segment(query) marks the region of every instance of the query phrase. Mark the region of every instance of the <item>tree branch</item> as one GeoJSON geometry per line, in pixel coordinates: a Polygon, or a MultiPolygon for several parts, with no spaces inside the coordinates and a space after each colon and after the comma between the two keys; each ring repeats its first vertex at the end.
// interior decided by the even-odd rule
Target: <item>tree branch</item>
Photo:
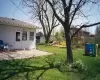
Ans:
{"type": "Polygon", "coordinates": [[[73,20],[76,13],[80,7],[80,5],[82,1],[83,0],[80,0],[77,5],[77,6],[74,10],[74,12],[70,21],[69,26],[71,26],[73,20]]]}
{"type": "Polygon", "coordinates": [[[63,4],[63,9],[65,9],[67,7],[66,2],[66,0],[61,0],[63,4]]]}
{"type": "Polygon", "coordinates": [[[43,9],[45,16],[49,29],[50,31],[50,24],[49,21],[50,23],[49,19],[48,14],[47,16],[46,10],[43,9]]]}
{"type": "Polygon", "coordinates": [[[91,27],[96,25],[100,24],[100,22],[96,22],[98,23],[94,23],[89,25],[82,25],[71,37],[71,41],[73,37],[83,28],[91,27]]]}
{"type": "Polygon", "coordinates": [[[69,3],[68,11],[70,12],[73,1],[74,0],[70,0],[69,3]]]}
{"type": "Polygon", "coordinates": [[[48,2],[52,9],[55,16],[59,21],[60,22],[62,23],[60,24],[64,24],[64,21],[60,18],[56,12],[52,3],[48,0],[45,0],[48,2]]]}

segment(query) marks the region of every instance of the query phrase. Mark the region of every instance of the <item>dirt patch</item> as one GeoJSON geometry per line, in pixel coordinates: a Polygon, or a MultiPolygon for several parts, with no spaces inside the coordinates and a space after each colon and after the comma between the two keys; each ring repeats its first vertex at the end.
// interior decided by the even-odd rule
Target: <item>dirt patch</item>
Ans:
{"type": "Polygon", "coordinates": [[[17,50],[4,52],[0,52],[0,60],[4,60],[17,59],[22,59],[24,58],[37,57],[39,56],[50,55],[54,53],[50,53],[42,51],[41,51],[34,49],[32,50],[17,50]]]}

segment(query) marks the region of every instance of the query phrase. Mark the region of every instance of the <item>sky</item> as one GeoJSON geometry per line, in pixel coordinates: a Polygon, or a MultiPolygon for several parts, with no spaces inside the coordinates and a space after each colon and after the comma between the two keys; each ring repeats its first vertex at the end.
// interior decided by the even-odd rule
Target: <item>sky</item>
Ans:
{"type": "MultiPolygon", "coordinates": [[[[12,3],[10,0],[0,0],[0,16],[5,17],[13,18],[17,19],[24,20],[28,21],[29,19],[29,17],[27,16],[22,12],[13,4],[12,3]]],[[[20,1],[22,0],[12,0],[15,4],[22,8],[22,11],[23,9],[20,4],[20,1]]],[[[24,9],[24,11],[25,11],[25,10],[24,9]]]]}
{"type": "MultiPolygon", "coordinates": [[[[21,2],[21,0],[12,0],[16,5],[20,7],[21,8],[19,9],[17,7],[9,0],[0,0],[0,17],[5,17],[12,18],[24,21],[32,23],[33,22],[30,17],[32,16],[30,15],[25,7],[22,7],[21,2]],[[25,15],[20,9],[21,9],[28,15],[25,15]]],[[[96,10],[97,6],[96,8],[92,7],[93,10],[90,12],[89,12],[89,15],[92,15],[92,17],[90,16],[87,21],[91,22],[89,23],[99,22],[100,20],[100,14],[99,16],[100,13],[97,12],[100,12],[96,10]]],[[[75,21],[74,20],[74,24],[81,23],[82,21],[86,21],[87,20],[81,18],[79,19],[75,21]]],[[[87,31],[91,32],[93,35],[95,32],[95,28],[97,27],[90,27],[92,28],[88,28],[87,31]]],[[[38,26],[39,26],[39,23],[37,22],[33,23],[38,26]]],[[[86,7],[88,7],[87,5],[86,7]]],[[[85,10],[87,11],[89,10],[85,10]]],[[[88,12],[85,12],[87,13],[88,13],[88,12]]]]}

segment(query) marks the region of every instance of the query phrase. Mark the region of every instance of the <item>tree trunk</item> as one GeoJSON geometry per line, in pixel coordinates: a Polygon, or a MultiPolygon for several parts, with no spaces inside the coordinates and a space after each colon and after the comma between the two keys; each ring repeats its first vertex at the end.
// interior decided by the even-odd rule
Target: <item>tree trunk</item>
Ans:
{"type": "Polygon", "coordinates": [[[50,39],[51,31],[46,35],[45,40],[45,44],[48,44],[50,39]]]}
{"type": "Polygon", "coordinates": [[[73,63],[73,57],[71,45],[71,39],[69,34],[68,31],[65,30],[65,32],[66,44],[67,56],[67,63],[73,63]]]}
{"type": "Polygon", "coordinates": [[[45,40],[45,44],[48,44],[49,42],[49,37],[47,36],[45,40]]]}

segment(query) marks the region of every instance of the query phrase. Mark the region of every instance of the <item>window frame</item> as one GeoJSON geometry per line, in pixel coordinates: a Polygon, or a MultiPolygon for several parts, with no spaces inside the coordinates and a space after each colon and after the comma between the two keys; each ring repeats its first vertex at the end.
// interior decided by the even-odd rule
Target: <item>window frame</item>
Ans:
{"type": "Polygon", "coordinates": [[[22,32],[22,41],[27,41],[27,35],[28,37],[27,31],[23,31],[22,32]],[[23,34],[25,32],[27,33],[25,34],[23,34]],[[25,38],[26,39],[23,38],[24,36],[25,38]]]}
{"type": "Polygon", "coordinates": [[[29,39],[30,41],[34,41],[34,32],[30,32],[29,35],[29,39]],[[30,34],[33,33],[33,35],[30,34]]]}
{"type": "Polygon", "coordinates": [[[16,41],[21,41],[21,32],[17,31],[16,33],[16,41]],[[18,38],[18,34],[17,33],[19,33],[19,40],[18,38]]]}

